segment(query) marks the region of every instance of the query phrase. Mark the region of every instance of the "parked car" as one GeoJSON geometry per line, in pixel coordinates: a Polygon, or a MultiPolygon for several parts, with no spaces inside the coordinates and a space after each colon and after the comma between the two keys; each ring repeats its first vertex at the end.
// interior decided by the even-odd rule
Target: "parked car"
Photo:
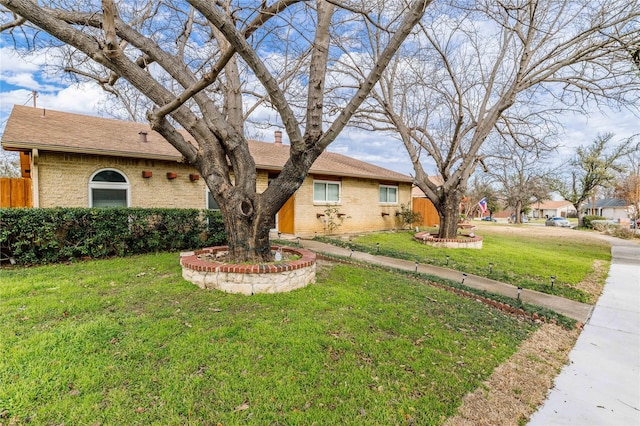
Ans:
{"type": "Polygon", "coordinates": [[[497,219],[493,218],[490,216],[486,216],[481,218],[482,221],[488,221],[497,222],[497,219]]]}
{"type": "Polygon", "coordinates": [[[570,222],[566,219],[562,217],[550,217],[552,218],[548,218],[545,222],[545,226],[552,226],[569,227],[571,226],[570,222]]]}

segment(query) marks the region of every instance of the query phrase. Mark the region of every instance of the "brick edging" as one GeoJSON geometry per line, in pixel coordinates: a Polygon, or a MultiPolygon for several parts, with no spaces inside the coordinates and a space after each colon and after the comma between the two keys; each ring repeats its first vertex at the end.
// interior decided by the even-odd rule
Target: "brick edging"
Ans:
{"type": "Polygon", "coordinates": [[[475,242],[483,241],[483,237],[475,235],[473,237],[469,236],[462,236],[465,238],[438,238],[436,237],[428,231],[422,231],[414,234],[413,238],[420,242],[452,242],[456,243],[475,242]]]}
{"type": "Polygon", "coordinates": [[[200,272],[226,272],[246,274],[254,274],[277,273],[309,267],[316,262],[316,254],[306,249],[271,245],[272,250],[281,250],[284,252],[298,254],[302,256],[300,259],[279,263],[252,264],[248,263],[244,264],[232,264],[213,261],[202,260],[197,257],[203,254],[212,254],[225,251],[228,251],[228,246],[223,246],[209,247],[195,251],[190,255],[182,256],[180,262],[181,266],[200,272]]]}

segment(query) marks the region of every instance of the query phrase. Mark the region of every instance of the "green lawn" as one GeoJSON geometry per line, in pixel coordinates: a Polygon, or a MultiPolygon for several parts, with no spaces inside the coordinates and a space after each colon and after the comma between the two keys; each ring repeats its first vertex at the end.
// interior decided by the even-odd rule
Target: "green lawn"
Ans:
{"type": "MultiPolygon", "coordinates": [[[[505,234],[496,229],[500,227],[517,225],[482,224],[479,229],[472,231],[483,237],[483,246],[482,250],[472,249],[448,249],[436,248],[421,244],[413,239],[413,232],[397,232],[373,233],[352,237],[351,242],[323,237],[318,239],[372,253],[412,260],[434,265],[447,267],[469,273],[491,278],[526,288],[557,295],[583,302],[594,302],[594,296],[574,287],[583,280],[591,271],[595,260],[606,262],[605,272],[610,260],[610,247],[608,243],[590,236],[580,231],[567,235],[566,231],[554,236],[536,235],[536,227],[529,227],[526,233],[505,234]],[[552,275],[556,277],[553,289],[550,284],[552,275]],[[493,263],[491,273],[489,263],[493,263]]],[[[597,278],[604,286],[604,276],[597,278]]]]}
{"type": "Polygon", "coordinates": [[[134,425],[337,424],[439,424],[454,412],[464,394],[476,388],[536,327],[469,299],[465,299],[397,274],[342,265],[322,267],[317,284],[288,294],[244,296],[201,290],[181,279],[177,254],[163,254],[0,271],[0,424],[134,425]]]}

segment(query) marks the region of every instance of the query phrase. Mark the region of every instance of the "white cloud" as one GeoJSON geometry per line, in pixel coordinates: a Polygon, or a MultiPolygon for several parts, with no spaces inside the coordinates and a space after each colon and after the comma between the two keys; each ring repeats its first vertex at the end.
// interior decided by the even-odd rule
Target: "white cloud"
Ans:
{"type": "Polygon", "coordinates": [[[106,93],[96,85],[91,83],[81,83],[77,85],[67,87],[54,93],[47,93],[39,94],[37,100],[37,105],[45,108],[64,111],[95,115],[100,102],[104,102],[107,97],[106,93]]]}
{"type": "MultiPolygon", "coordinates": [[[[36,107],[41,108],[92,115],[96,115],[99,102],[103,102],[107,95],[96,84],[85,83],[78,85],[70,86],[54,92],[37,93],[36,98],[36,107]]],[[[33,105],[33,98],[31,90],[19,89],[0,93],[0,134],[3,132],[6,121],[14,105],[33,105]]]]}
{"type": "Polygon", "coordinates": [[[11,74],[6,73],[2,72],[0,78],[5,82],[11,85],[19,87],[31,88],[32,90],[45,91],[49,91],[54,89],[53,87],[44,85],[36,81],[33,74],[24,72],[11,74]]]}
{"type": "Polygon", "coordinates": [[[388,134],[384,133],[375,133],[352,129],[346,129],[327,150],[352,157],[372,164],[408,175],[413,174],[413,169],[404,147],[400,141],[388,134]]]}
{"type": "Polygon", "coordinates": [[[2,73],[38,72],[45,63],[45,58],[43,55],[33,54],[19,54],[14,48],[1,46],[0,49],[0,63],[2,63],[2,73]]]}
{"type": "Polygon", "coordinates": [[[55,60],[55,54],[48,54],[42,51],[25,54],[3,46],[0,50],[0,61],[2,65],[0,72],[0,79],[3,89],[0,93],[0,133],[2,132],[7,119],[14,105],[33,105],[33,91],[37,91],[36,100],[36,106],[51,109],[89,114],[95,114],[99,102],[107,96],[94,84],[83,84],[75,85],[61,84],[61,74],[48,75],[44,72],[44,68],[50,61],[55,60]]]}

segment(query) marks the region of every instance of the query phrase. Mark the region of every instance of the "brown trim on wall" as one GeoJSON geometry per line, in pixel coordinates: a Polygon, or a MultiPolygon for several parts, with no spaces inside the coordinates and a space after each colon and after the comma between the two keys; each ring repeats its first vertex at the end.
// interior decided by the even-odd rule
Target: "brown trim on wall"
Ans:
{"type": "Polygon", "coordinates": [[[342,177],[333,175],[310,174],[311,177],[316,180],[331,181],[340,182],[342,181],[342,177]]]}

